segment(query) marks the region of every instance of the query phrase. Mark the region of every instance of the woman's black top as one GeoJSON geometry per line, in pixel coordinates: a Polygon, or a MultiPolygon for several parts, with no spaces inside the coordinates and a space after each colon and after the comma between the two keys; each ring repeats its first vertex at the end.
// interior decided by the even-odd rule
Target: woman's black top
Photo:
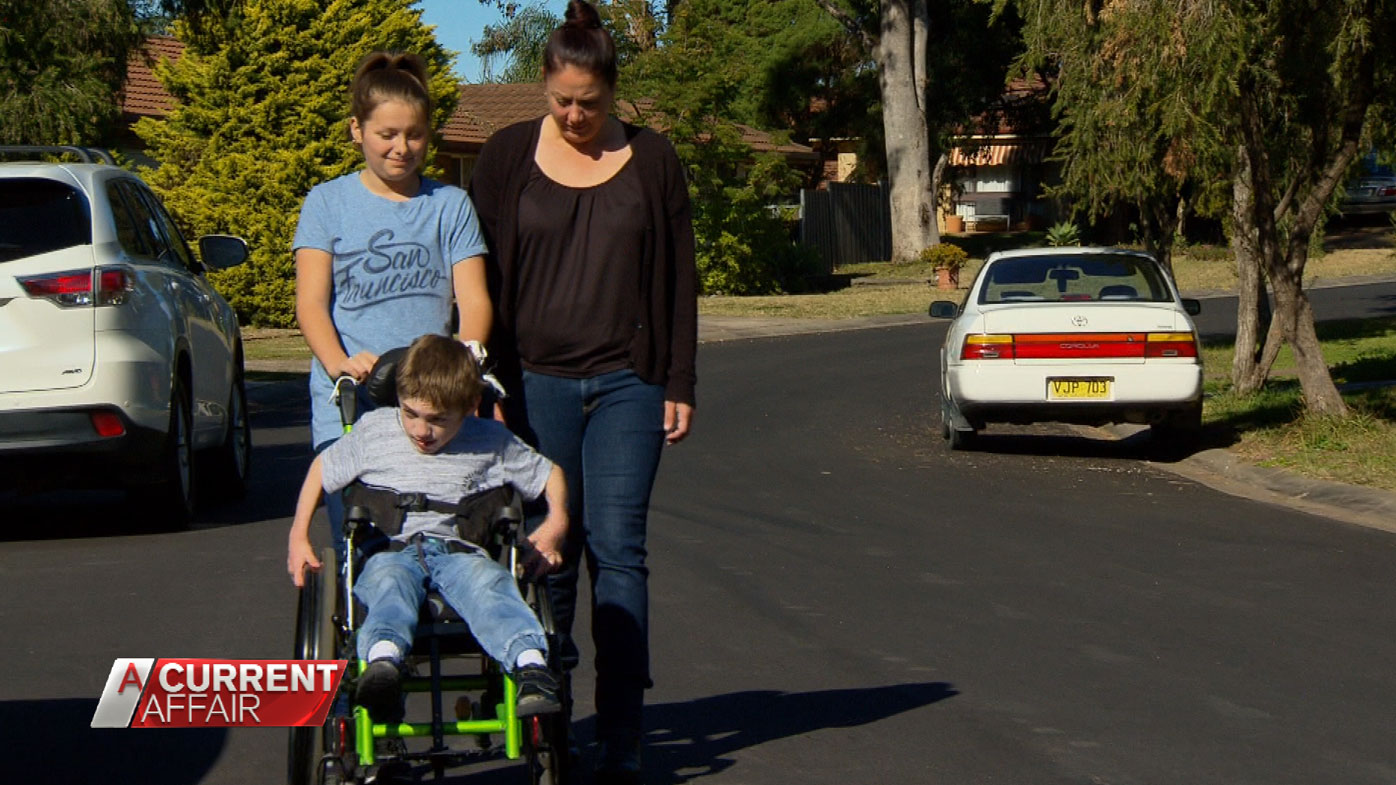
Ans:
{"type": "MultiPolygon", "coordinates": [[[[632,155],[624,168],[643,194],[643,209],[631,214],[635,230],[645,233],[638,249],[641,261],[638,280],[604,275],[617,298],[633,292],[638,317],[629,338],[629,367],[647,382],[665,386],[665,400],[694,404],[697,325],[697,278],[690,202],[683,168],[669,141],[652,131],[625,124],[632,155]]],[[[543,118],[516,123],[495,133],[484,146],[472,174],[470,192],[489,246],[487,274],[496,317],[490,340],[490,357],[496,361],[495,371],[507,389],[517,389],[521,368],[516,333],[535,319],[519,317],[519,299],[539,286],[534,277],[522,275],[520,245],[524,238],[518,224],[523,190],[530,181],[543,118]]],[[[584,322],[592,309],[590,302],[573,294],[569,299],[573,325],[584,322]]]]}
{"type": "Polygon", "coordinates": [[[609,181],[580,189],[555,182],[533,164],[519,201],[518,224],[520,276],[530,283],[518,291],[516,343],[522,365],[532,371],[573,378],[586,378],[631,366],[631,345],[639,319],[641,269],[647,221],[645,198],[634,167],[627,162],[609,181]],[[621,281],[635,281],[633,287],[616,286],[621,281]]]}

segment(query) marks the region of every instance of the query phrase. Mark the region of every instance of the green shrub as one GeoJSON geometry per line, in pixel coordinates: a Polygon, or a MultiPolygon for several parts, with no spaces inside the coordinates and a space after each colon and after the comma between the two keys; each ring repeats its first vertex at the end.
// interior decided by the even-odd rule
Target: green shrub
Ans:
{"type": "Polygon", "coordinates": [[[956,245],[942,242],[923,249],[918,256],[918,261],[936,268],[945,268],[953,271],[958,270],[968,261],[969,255],[965,250],[956,245]]]}
{"type": "Polygon", "coordinates": [[[188,45],[179,61],[158,63],[153,71],[177,102],[164,119],[144,118],[134,127],[158,168],[141,172],[191,237],[209,233],[232,233],[249,242],[249,260],[239,267],[209,274],[210,279],[236,310],[241,322],[269,328],[295,325],[295,284],[291,242],[302,201],[312,186],[358,169],[364,160],[346,135],[347,89],[357,62],[372,49],[414,51],[427,59],[437,111],[433,121],[439,127],[452,113],[458,89],[450,71],[451,55],[439,46],[410,0],[364,0],[352,3],[247,0],[238,3],[237,23],[213,28],[204,36],[195,36],[187,23],[176,20],[172,32],[188,45]]]}
{"type": "Polygon", "coordinates": [[[804,288],[806,278],[815,271],[817,260],[814,250],[791,242],[787,225],[766,209],[755,189],[749,186],[724,189],[725,197],[721,199],[699,199],[695,207],[695,230],[696,258],[702,294],[751,295],[798,291],[804,288]]]}
{"type": "Polygon", "coordinates": [[[1078,228],[1075,224],[1063,221],[1056,224],[1048,229],[1046,239],[1049,246],[1056,247],[1080,245],[1080,233],[1078,228]]]}
{"type": "Polygon", "coordinates": [[[735,126],[706,124],[689,131],[680,123],[676,129],[669,131],[680,157],[688,167],[690,195],[693,201],[695,245],[700,288],[702,294],[760,295],[804,290],[806,278],[816,271],[817,258],[813,250],[792,241],[789,225],[767,207],[799,186],[799,177],[779,155],[753,155],[735,126]]]}

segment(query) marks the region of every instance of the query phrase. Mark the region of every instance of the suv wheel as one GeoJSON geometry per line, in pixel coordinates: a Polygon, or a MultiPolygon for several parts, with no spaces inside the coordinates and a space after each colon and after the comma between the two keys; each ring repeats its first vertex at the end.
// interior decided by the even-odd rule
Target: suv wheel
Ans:
{"type": "Polygon", "coordinates": [[[192,432],[192,413],[188,390],[182,380],[176,379],[172,389],[170,410],[171,414],[165,445],[157,462],[158,480],[135,495],[136,514],[167,529],[182,529],[188,526],[195,508],[194,462],[192,432]]]}
{"type": "Polygon", "coordinates": [[[240,371],[231,389],[223,442],[212,454],[207,477],[218,495],[225,499],[237,499],[245,495],[250,467],[252,445],[250,419],[248,412],[245,382],[240,371]]]}

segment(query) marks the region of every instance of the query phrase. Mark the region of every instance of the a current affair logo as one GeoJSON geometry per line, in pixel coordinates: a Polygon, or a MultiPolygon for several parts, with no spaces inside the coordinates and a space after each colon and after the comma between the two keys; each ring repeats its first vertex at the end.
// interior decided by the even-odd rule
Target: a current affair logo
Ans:
{"type": "Polygon", "coordinates": [[[346,660],[233,660],[177,658],[116,658],[90,725],[94,728],[277,727],[323,725],[347,664],[346,660]]]}

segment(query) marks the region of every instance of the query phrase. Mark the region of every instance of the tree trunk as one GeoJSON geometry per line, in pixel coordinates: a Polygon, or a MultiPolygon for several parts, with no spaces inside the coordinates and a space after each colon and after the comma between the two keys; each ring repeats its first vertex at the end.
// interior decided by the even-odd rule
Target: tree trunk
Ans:
{"type": "Polygon", "coordinates": [[[847,10],[831,0],[814,0],[872,52],[878,68],[890,195],[893,261],[911,260],[927,247],[940,242],[936,212],[939,175],[944,168],[944,154],[937,150],[935,163],[927,118],[928,84],[926,75],[930,26],[928,0],[879,0],[879,34],[874,36],[860,26],[847,10]]]}
{"type": "Polygon", "coordinates": [[[1254,195],[1252,190],[1249,155],[1244,145],[1240,145],[1237,154],[1237,170],[1233,180],[1232,225],[1230,244],[1236,261],[1238,282],[1237,331],[1232,362],[1231,381],[1237,393],[1245,395],[1257,391],[1264,381],[1264,374],[1256,374],[1256,366],[1262,346],[1262,332],[1269,326],[1261,324],[1259,302],[1266,297],[1260,255],[1255,240],[1257,232],[1254,217],[1254,195]]]}
{"type": "MultiPolygon", "coordinates": [[[[1236,357],[1233,362],[1233,382],[1238,393],[1247,394],[1260,390],[1283,344],[1292,346],[1307,411],[1344,416],[1349,412],[1333,381],[1317,339],[1312,310],[1302,283],[1310,236],[1334,187],[1356,150],[1355,139],[1339,148],[1302,198],[1296,196],[1301,190],[1292,183],[1277,200],[1258,109],[1252,97],[1243,98],[1240,113],[1243,141],[1239,152],[1237,178],[1250,193],[1241,192],[1251,209],[1246,210],[1240,198],[1232,209],[1243,217],[1234,228],[1238,235],[1251,244],[1273,287],[1275,300],[1273,319],[1257,362],[1247,375],[1237,377],[1234,370],[1243,363],[1241,353],[1250,353],[1249,345],[1241,343],[1239,312],[1236,357]],[[1287,242],[1280,241],[1280,218],[1288,219],[1289,229],[1287,242]]],[[[1256,284],[1257,305],[1264,290],[1256,284]]],[[[1242,279],[1243,292],[1254,281],[1242,279]]]]}
{"type": "Polygon", "coordinates": [[[881,33],[874,48],[883,103],[884,134],[889,179],[893,262],[913,259],[925,248],[939,241],[929,133],[926,116],[927,87],[925,73],[929,24],[929,12],[925,0],[881,0],[881,33]]]}
{"type": "Polygon", "coordinates": [[[1348,409],[1336,387],[1321,351],[1310,303],[1302,285],[1302,271],[1308,251],[1306,247],[1293,253],[1301,258],[1273,259],[1269,271],[1275,294],[1275,318],[1270,333],[1275,336],[1277,326],[1282,332],[1282,341],[1274,341],[1277,347],[1282,342],[1291,345],[1307,412],[1347,416],[1348,409]]]}
{"type": "Polygon", "coordinates": [[[1139,200],[1137,204],[1145,249],[1157,259],[1171,277],[1173,276],[1172,253],[1178,218],[1186,210],[1186,200],[1180,195],[1166,204],[1160,198],[1139,200]]]}

